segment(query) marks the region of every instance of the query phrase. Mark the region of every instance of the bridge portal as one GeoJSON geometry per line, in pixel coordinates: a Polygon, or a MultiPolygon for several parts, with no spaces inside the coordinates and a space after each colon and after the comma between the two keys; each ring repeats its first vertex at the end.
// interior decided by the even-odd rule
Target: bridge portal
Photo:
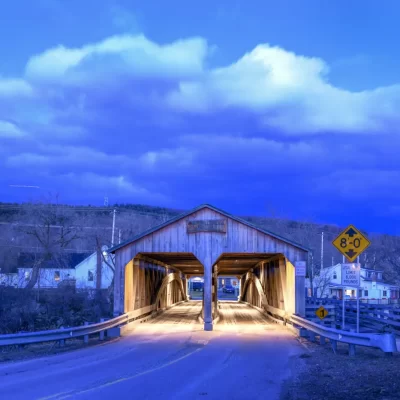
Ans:
{"type": "Polygon", "coordinates": [[[202,276],[204,280],[201,314],[205,330],[213,330],[213,320],[220,317],[217,294],[217,278],[223,276],[234,276],[240,279],[240,289],[239,300],[267,313],[277,315],[284,319],[295,313],[303,317],[305,308],[304,287],[304,277],[295,275],[294,262],[308,260],[308,249],[300,245],[273,233],[259,228],[210,205],[202,205],[189,212],[176,217],[113,248],[109,251],[115,254],[116,265],[114,283],[114,314],[118,315],[147,307],[153,311],[164,310],[175,304],[188,301],[188,279],[192,276],[202,276]]]}

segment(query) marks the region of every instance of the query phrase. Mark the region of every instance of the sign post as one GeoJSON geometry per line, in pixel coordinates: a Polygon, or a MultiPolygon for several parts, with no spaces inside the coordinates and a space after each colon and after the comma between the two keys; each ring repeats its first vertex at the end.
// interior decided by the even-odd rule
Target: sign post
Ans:
{"type": "Polygon", "coordinates": [[[359,316],[360,312],[359,303],[359,288],[357,288],[357,311],[356,328],[356,332],[359,333],[359,316]]]}
{"type": "Polygon", "coordinates": [[[359,230],[352,225],[349,225],[332,243],[341,253],[344,256],[352,263],[361,253],[367,249],[371,243],[359,230]]]}
{"type": "Polygon", "coordinates": [[[342,330],[346,329],[345,328],[345,289],[343,286],[342,291],[342,330]]]}
{"type": "Polygon", "coordinates": [[[343,255],[342,274],[342,289],[343,293],[342,300],[343,305],[342,316],[342,330],[345,326],[345,290],[346,286],[355,287],[357,291],[357,318],[356,322],[357,328],[357,332],[359,332],[359,298],[360,276],[360,264],[345,264],[344,262],[346,257],[351,263],[355,260],[359,261],[360,254],[366,250],[370,246],[371,242],[353,225],[349,225],[344,231],[340,233],[332,243],[339,251],[343,255]]]}
{"type": "Polygon", "coordinates": [[[295,261],[295,266],[294,264],[295,270],[295,313],[300,316],[305,317],[305,287],[306,265],[307,265],[305,261],[295,261]]]}
{"type": "Polygon", "coordinates": [[[342,303],[343,301],[342,318],[342,330],[345,326],[345,289],[347,287],[352,287],[356,289],[357,293],[357,317],[356,315],[357,334],[359,331],[359,295],[358,293],[360,285],[360,264],[354,263],[348,264],[342,264],[341,278],[343,290],[343,296],[342,303]]]}

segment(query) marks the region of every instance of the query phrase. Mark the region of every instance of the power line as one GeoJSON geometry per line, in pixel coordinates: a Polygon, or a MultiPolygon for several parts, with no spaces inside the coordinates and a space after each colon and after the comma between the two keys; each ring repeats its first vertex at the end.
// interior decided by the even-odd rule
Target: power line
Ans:
{"type": "MultiPolygon", "coordinates": [[[[62,209],[77,212],[110,212],[110,208],[100,207],[90,207],[86,206],[74,208],[73,206],[57,206],[62,209]]],[[[160,218],[163,216],[159,213],[149,212],[145,211],[135,210],[130,208],[120,207],[115,207],[118,211],[123,212],[129,212],[135,214],[146,216],[152,216],[160,218]]],[[[27,206],[0,205],[0,210],[23,210],[27,206]]],[[[169,213],[167,210],[167,214],[174,216],[180,214],[180,212],[173,211],[169,213]]],[[[41,205],[34,205],[34,207],[41,207],[41,205]]],[[[52,205],[55,207],[58,205],[52,205]]]]}
{"type": "MultiPolygon", "coordinates": [[[[34,249],[39,251],[41,248],[42,247],[34,246],[26,246],[10,245],[6,245],[0,244],[0,247],[4,247],[11,248],[9,247],[17,248],[30,249],[34,249]]],[[[82,250],[82,249],[78,251],[78,249],[68,249],[66,248],[62,250],[65,251],[66,251],[78,253],[92,253],[96,250],[93,249],[91,250],[85,249],[82,250]]]]}
{"type": "MultiPolygon", "coordinates": [[[[40,226],[41,227],[43,226],[51,228],[65,228],[64,226],[54,225],[33,224],[26,224],[15,222],[14,223],[8,222],[0,222],[0,225],[6,225],[23,226],[27,226],[36,227],[40,226]]],[[[104,227],[98,226],[100,227],[82,226],[75,225],[77,226],[75,226],[71,225],[73,226],[68,226],[68,228],[85,229],[114,229],[111,227],[104,227]]]]}

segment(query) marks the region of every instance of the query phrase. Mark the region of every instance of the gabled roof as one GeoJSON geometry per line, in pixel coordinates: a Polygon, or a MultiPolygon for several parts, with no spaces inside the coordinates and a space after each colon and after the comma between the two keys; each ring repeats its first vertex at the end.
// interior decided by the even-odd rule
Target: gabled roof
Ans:
{"type": "Polygon", "coordinates": [[[245,220],[230,214],[211,205],[207,204],[203,204],[185,213],[183,213],[161,224],[139,234],[125,241],[120,244],[113,247],[108,250],[109,253],[113,253],[117,250],[127,245],[140,239],[157,231],[182,219],[187,217],[194,213],[206,208],[207,208],[223,215],[228,218],[247,226],[252,228],[260,232],[270,236],[287,243],[304,251],[309,252],[310,250],[302,245],[274,233],[261,228],[245,220]]]}
{"type": "MultiPolygon", "coordinates": [[[[40,268],[45,269],[73,269],[76,265],[80,263],[90,255],[90,253],[67,253],[61,257],[56,257],[45,261],[41,264],[40,268]]],[[[21,252],[18,258],[18,268],[32,268],[35,263],[40,257],[40,253],[26,252],[21,252]]]]}

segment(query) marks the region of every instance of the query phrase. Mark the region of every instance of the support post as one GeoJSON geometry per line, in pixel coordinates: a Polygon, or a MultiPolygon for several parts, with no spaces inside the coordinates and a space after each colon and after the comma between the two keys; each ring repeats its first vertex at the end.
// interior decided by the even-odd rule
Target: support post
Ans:
{"type": "MultiPolygon", "coordinates": [[[[101,331],[100,332],[99,337],[100,341],[103,341],[104,339],[105,331],[103,330],[101,331]]],[[[105,320],[106,319],[102,318],[101,317],[100,322],[104,322],[105,320]]]]}
{"type": "Polygon", "coordinates": [[[342,287],[342,330],[345,330],[345,287],[342,287]]]}
{"type": "Polygon", "coordinates": [[[211,262],[207,262],[203,264],[204,268],[204,280],[203,303],[203,308],[204,330],[207,331],[213,331],[212,312],[212,266],[211,262]]]}
{"type": "Polygon", "coordinates": [[[349,356],[355,356],[356,354],[356,349],[354,344],[349,344],[349,356]]]}
{"type": "Polygon", "coordinates": [[[305,273],[307,265],[306,261],[299,261],[295,263],[295,310],[296,314],[302,317],[305,317],[305,273]]]}
{"type": "Polygon", "coordinates": [[[330,340],[331,345],[332,349],[335,354],[337,353],[337,341],[335,340],[330,340]]]}
{"type": "Polygon", "coordinates": [[[218,317],[219,316],[218,303],[218,269],[217,264],[214,268],[213,277],[213,293],[214,299],[213,297],[214,307],[214,319],[218,317]]]}
{"type": "MultiPolygon", "coordinates": [[[[65,345],[65,339],[61,339],[59,342],[59,346],[62,347],[66,346],[65,345]]],[[[60,329],[64,329],[63,325],[62,327],[61,325],[60,329]]]]}
{"type": "MultiPolygon", "coordinates": [[[[89,343],[89,335],[84,335],[84,343],[87,344],[89,343]]],[[[87,322],[84,322],[85,327],[86,326],[89,325],[89,322],[85,321],[87,322]]]]}
{"type": "Polygon", "coordinates": [[[359,329],[360,315],[360,311],[359,296],[359,287],[356,288],[357,294],[357,308],[356,325],[356,332],[359,333],[359,329]]]}

